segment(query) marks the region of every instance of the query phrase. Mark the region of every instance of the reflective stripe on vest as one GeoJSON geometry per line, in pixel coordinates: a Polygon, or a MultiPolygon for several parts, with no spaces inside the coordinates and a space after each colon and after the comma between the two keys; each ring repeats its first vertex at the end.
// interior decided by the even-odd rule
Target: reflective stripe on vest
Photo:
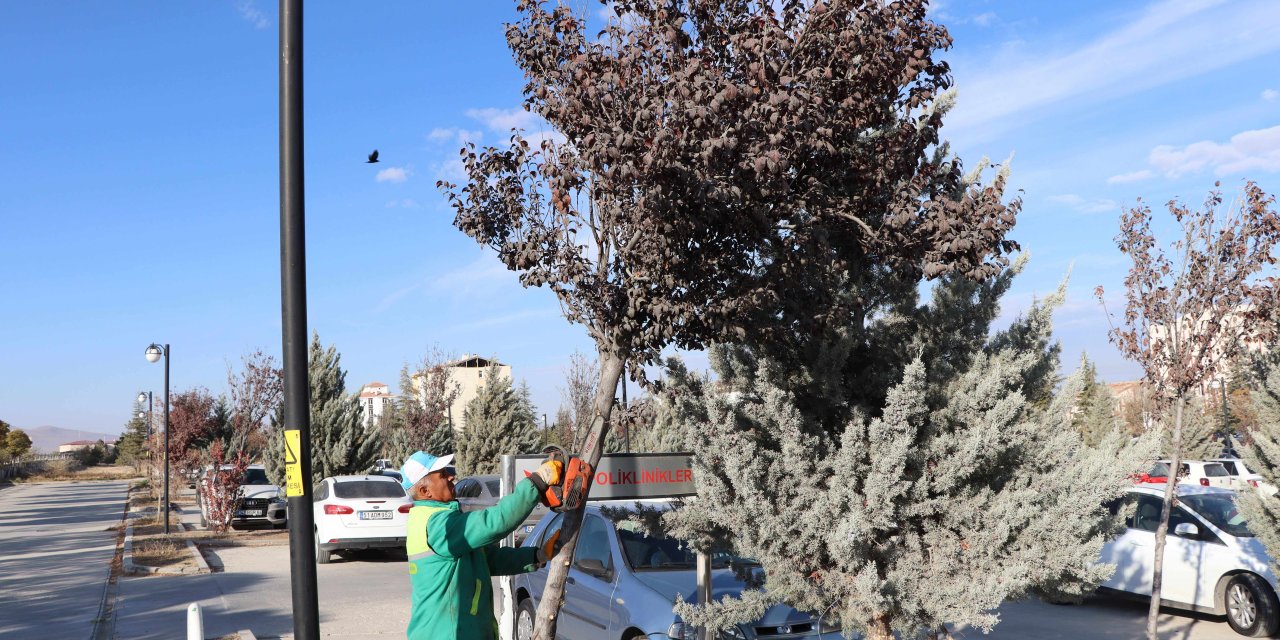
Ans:
{"type": "Polygon", "coordinates": [[[435,552],[431,549],[427,541],[427,528],[430,516],[437,512],[450,510],[446,507],[431,507],[414,505],[409,512],[406,535],[406,548],[407,558],[409,562],[433,556],[435,552]]]}

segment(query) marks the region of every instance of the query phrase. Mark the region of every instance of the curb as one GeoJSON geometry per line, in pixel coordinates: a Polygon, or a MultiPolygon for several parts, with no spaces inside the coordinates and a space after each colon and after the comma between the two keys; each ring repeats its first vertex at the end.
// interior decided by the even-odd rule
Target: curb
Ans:
{"type": "Polygon", "coordinates": [[[134,563],[132,559],[133,551],[133,529],[132,524],[127,524],[122,562],[122,572],[128,574],[156,574],[175,575],[212,573],[211,569],[200,552],[191,540],[184,540],[185,545],[197,564],[197,568],[193,570],[185,567],[179,568],[153,567],[134,563]]]}
{"type": "Polygon", "coordinates": [[[256,637],[251,630],[241,630],[237,632],[237,636],[238,640],[257,640],[256,637]]]}

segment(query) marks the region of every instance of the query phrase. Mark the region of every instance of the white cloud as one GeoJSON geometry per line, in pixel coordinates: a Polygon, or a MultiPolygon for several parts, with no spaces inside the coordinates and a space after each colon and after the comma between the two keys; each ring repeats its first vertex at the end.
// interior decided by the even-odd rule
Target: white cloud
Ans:
{"type": "Polygon", "coordinates": [[[404,183],[413,172],[408,168],[389,167],[378,171],[375,180],[380,183],[383,182],[404,183]]]}
{"type": "Polygon", "coordinates": [[[1279,50],[1280,39],[1273,36],[1280,27],[1280,11],[1276,11],[1274,0],[1242,0],[1225,6],[1225,0],[1165,0],[1151,4],[1134,22],[1105,33],[1073,50],[1037,53],[1028,51],[1018,56],[994,55],[989,67],[967,77],[957,68],[959,101],[948,122],[949,136],[956,139],[956,130],[971,138],[992,135],[1007,127],[1047,115],[1047,107],[1064,102],[1093,103],[1107,101],[1211,71],[1279,50]]]}
{"type": "Polygon", "coordinates": [[[997,16],[994,12],[985,12],[972,18],[971,21],[979,26],[984,27],[989,26],[997,16]]]}
{"type": "Polygon", "coordinates": [[[237,5],[237,10],[244,19],[258,29],[265,29],[271,24],[266,14],[257,8],[254,0],[241,0],[237,5]]]}
{"type": "Polygon", "coordinates": [[[1107,199],[1100,199],[1092,200],[1084,198],[1076,194],[1051,195],[1048,200],[1055,203],[1067,205],[1076,211],[1082,213],[1091,214],[1111,212],[1119,212],[1119,206],[1115,201],[1107,199]]]}
{"type": "Polygon", "coordinates": [[[477,130],[469,130],[461,128],[434,128],[427,136],[430,141],[436,143],[443,143],[452,141],[462,145],[472,142],[479,142],[483,135],[481,131],[477,130]]]}
{"type": "Polygon", "coordinates": [[[1261,98],[1266,101],[1275,101],[1280,95],[1280,91],[1273,89],[1268,88],[1261,92],[1261,98]]]}
{"type": "Polygon", "coordinates": [[[520,107],[512,109],[500,109],[494,108],[470,109],[465,112],[467,116],[482,122],[492,131],[504,133],[508,132],[512,129],[529,129],[534,123],[540,123],[540,118],[520,107]]]}
{"type": "Polygon", "coordinates": [[[1219,176],[1250,171],[1271,172],[1280,171],[1280,125],[1265,129],[1245,131],[1232,136],[1228,142],[1200,141],[1181,147],[1162,145],[1156,147],[1149,153],[1149,162],[1158,170],[1173,179],[1187,174],[1211,170],[1219,176]]]}
{"type": "Polygon", "coordinates": [[[1149,179],[1155,176],[1154,172],[1148,169],[1144,169],[1132,172],[1114,175],[1108,178],[1106,182],[1109,184],[1127,184],[1141,181],[1149,179]]]}

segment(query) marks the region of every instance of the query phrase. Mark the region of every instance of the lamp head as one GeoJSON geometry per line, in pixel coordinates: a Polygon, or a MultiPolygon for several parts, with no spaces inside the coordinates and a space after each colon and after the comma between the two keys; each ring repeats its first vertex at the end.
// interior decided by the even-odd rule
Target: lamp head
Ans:
{"type": "Polygon", "coordinates": [[[137,398],[137,402],[141,404],[142,402],[146,401],[147,397],[146,392],[140,392],[137,398]]]}
{"type": "Polygon", "coordinates": [[[157,344],[153,343],[145,350],[145,356],[148,361],[154,363],[158,361],[163,354],[163,349],[157,344]]]}

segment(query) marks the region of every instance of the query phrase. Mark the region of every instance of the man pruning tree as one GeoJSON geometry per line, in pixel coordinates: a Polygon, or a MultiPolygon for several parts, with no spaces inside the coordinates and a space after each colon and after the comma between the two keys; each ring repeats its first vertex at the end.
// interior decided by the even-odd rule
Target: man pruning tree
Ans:
{"type": "Polygon", "coordinates": [[[487,510],[462,512],[454,491],[456,475],[452,454],[437,457],[418,450],[407,459],[401,469],[402,484],[414,503],[409,513],[406,542],[412,591],[412,610],[408,630],[408,640],[463,639],[489,640],[498,638],[497,622],[493,614],[492,575],[510,575],[532,571],[555,554],[558,532],[539,548],[505,548],[497,546],[498,541],[511,533],[531,513],[548,486],[560,483],[563,467],[560,460],[549,460],[541,465],[535,474],[516,484],[512,493],[487,510]]]}

